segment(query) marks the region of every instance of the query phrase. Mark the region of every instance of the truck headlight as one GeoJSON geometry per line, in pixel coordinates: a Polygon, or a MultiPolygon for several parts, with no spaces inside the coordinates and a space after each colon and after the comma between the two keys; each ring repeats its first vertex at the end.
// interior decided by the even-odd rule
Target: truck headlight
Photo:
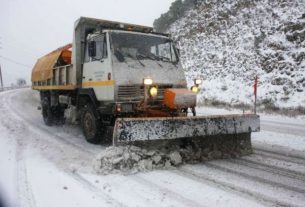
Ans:
{"type": "Polygon", "coordinates": [[[151,87],[149,91],[151,96],[154,97],[156,97],[158,92],[158,91],[157,87],[153,86],[154,87],[151,87]]]}
{"type": "Polygon", "coordinates": [[[195,86],[196,85],[201,85],[202,83],[202,79],[194,79],[195,86]]]}
{"type": "Polygon", "coordinates": [[[197,93],[198,93],[199,89],[197,86],[192,86],[191,88],[192,92],[197,93]]]}
{"type": "Polygon", "coordinates": [[[145,85],[151,85],[153,82],[151,78],[145,78],[144,81],[143,81],[145,85]]]}

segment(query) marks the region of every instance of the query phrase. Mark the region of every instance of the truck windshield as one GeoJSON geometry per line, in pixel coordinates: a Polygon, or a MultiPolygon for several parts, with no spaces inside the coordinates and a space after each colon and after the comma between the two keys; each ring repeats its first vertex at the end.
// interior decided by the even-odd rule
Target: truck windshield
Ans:
{"type": "Polygon", "coordinates": [[[114,54],[119,61],[122,62],[127,58],[138,59],[149,59],[159,61],[170,62],[174,63],[178,61],[178,57],[177,57],[173,43],[170,39],[166,38],[142,34],[136,34],[120,32],[111,32],[110,35],[112,43],[112,47],[114,54]]]}

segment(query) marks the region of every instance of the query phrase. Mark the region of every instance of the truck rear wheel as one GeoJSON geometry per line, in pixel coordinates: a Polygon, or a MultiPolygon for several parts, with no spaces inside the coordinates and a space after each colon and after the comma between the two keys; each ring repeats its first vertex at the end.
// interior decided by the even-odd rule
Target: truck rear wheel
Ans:
{"type": "Polygon", "coordinates": [[[100,142],[102,137],[102,133],[103,131],[101,123],[94,111],[93,107],[90,105],[84,107],[81,116],[81,123],[83,132],[86,139],[89,143],[91,143],[96,144],[100,142]]]}
{"type": "Polygon", "coordinates": [[[42,114],[44,122],[47,126],[49,126],[53,125],[54,119],[54,115],[53,115],[49,101],[50,100],[46,97],[44,97],[42,101],[42,114]]]}
{"type": "Polygon", "coordinates": [[[44,122],[47,126],[49,126],[53,125],[54,118],[53,114],[51,110],[51,107],[47,106],[43,106],[42,109],[42,114],[44,122]]]}
{"type": "Polygon", "coordinates": [[[42,113],[43,119],[46,125],[49,126],[56,125],[60,125],[64,124],[65,120],[64,119],[64,112],[62,108],[58,106],[56,107],[52,107],[48,105],[43,105],[42,108],[42,113]]]}
{"type": "Polygon", "coordinates": [[[61,125],[64,124],[65,119],[64,118],[64,107],[58,104],[54,106],[51,106],[51,100],[50,102],[51,97],[47,94],[45,94],[41,93],[41,98],[42,114],[44,122],[47,126],[57,125],[61,125]]]}

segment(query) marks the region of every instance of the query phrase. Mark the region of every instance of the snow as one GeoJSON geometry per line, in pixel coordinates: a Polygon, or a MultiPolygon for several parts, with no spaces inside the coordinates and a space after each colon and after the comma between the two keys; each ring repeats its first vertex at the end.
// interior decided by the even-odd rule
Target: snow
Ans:
{"type": "MultiPolygon", "coordinates": [[[[305,202],[304,186],[305,148],[304,117],[293,118],[275,115],[261,114],[262,131],[258,133],[253,133],[253,146],[261,151],[246,157],[229,160],[217,160],[194,164],[183,164],[175,168],[154,169],[132,174],[115,174],[103,175],[96,173],[92,162],[99,154],[107,151],[105,146],[86,143],[78,126],[69,125],[62,127],[47,127],[43,124],[40,112],[36,109],[38,104],[38,98],[37,93],[27,89],[0,92],[0,172],[0,180],[1,196],[13,206],[37,207],[42,206],[133,206],[268,206],[273,205],[300,206],[305,202]],[[248,160],[259,164],[249,163],[248,160]]],[[[242,110],[233,110],[201,107],[196,110],[201,114],[217,114],[242,113],[242,110]]],[[[171,158],[179,163],[179,156],[174,152],[171,158]]],[[[161,158],[153,157],[157,162],[161,158]]]]}
{"type": "MultiPolygon", "coordinates": [[[[13,202],[17,196],[16,189],[17,181],[16,183],[17,178],[16,171],[17,171],[16,160],[16,144],[14,139],[10,137],[9,133],[6,133],[4,128],[0,125],[0,139],[1,137],[0,144],[0,150],[1,154],[0,159],[0,170],[1,174],[0,179],[0,203],[1,205],[1,199],[6,199],[2,202],[13,202]]],[[[16,205],[13,203],[11,203],[11,205],[16,205]]]]}
{"type": "Polygon", "coordinates": [[[245,191],[250,188],[247,186],[253,186],[251,189],[254,194],[262,199],[266,199],[267,196],[269,200],[270,199],[279,200],[282,204],[297,205],[304,202],[304,195],[291,191],[286,191],[284,192],[277,186],[267,183],[263,184],[256,181],[258,180],[253,180],[245,178],[237,174],[227,171],[208,166],[199,166],[189,166],[183,167],[188,171],[196,173],[200,176],[204,177],[208,177],[210,180],[214,180],[221,181],[221,183],[229,183],[235,188],[243,188],[245,191]]]}
{"type": "Polygon", "coordinates": [[[263,144],[268,144],[272,143],[272,145],[285,146],[289,145],[288,147],[292,149],[299,150],[305,152],[305,136],[299,136],[287,134],[281,134],[274,132],[263,132],[265,131],[258,133],[253,135],[252,140],[255,144],[255,142],[260,142],[263,144]]]}
{"type": "MultiPolygon", "coordinates": [[[[26,168],[28,182],[32,191],[34,206],[43,206],[47,207],[58,206],[112,206],[109,200],[100,198],[93,192],[88,190],[81,184],[77,180],[73,175],[64,171],[59,171],[58,168],[51,163],[47,160],[35,155],[31,156],[30,155],[26,161],[27,170],[26,168]]],[[[26,204],[22,206],[26,206],[26,204]]]]}
{"type": "Polygon", "coordinates": [[[187,163],[196,163],[209,160],[218,159],[224,157],[234,157],[252,153],[245,141],[235,142],[235,144],[232,148],[232,143],[226,142],[223,139],[223,143],[218,141],[219,144],[216,148],[216,145],[204,142],[200,142],[200,138],[191,142],[181,142],[181,140],[159,140],[156,142],[150,142],[149,146],[145,145],[139,145],[140,147],[134,145],[118,146],[111,146],[102,151],[95,159],[93,165],[97,173],[104,174],[122,173],[127,174],[145,171],[150,171],[154,169],[174,169],[174,167],[187,163]]]}
{"type": "Polygon", "coordinates": [[[219,101],[233,105],[253,103],[253,86],[255,75],[259,76],[258,93],[258,103],[272,104],[281,108],[305,107],[305,83],[304,34],[304,11],[304,0],[290,1],[222,1],[212,0],[210,1],[201,1],[195,8],[190,10],[180,19],[175,22],[168,30],[180,47],[182,64],[188,79],[189,86],[193,84],[192,79],[201,76],[205,77],[200,94],[199,101],[219,101]]]}

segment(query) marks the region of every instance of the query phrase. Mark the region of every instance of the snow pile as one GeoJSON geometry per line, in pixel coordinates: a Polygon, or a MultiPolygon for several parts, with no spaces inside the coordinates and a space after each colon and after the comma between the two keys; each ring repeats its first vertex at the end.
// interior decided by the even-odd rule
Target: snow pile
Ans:
{"type": "Polygon", "coordinates": [[[214,100],[225,102],[233,105],[242,104],[251,104],[253,100],[253,80],[255,76],[259,75],[258,101],[265,105],[272,105],[280,107],[292,107],[305,106],[305,0],[290,1],[284,0],[269,1],[241,0],[212,0],[210,1],[199,1],[197,6],[187,12],[184,17],[172,24],[169,31],[180,47],[181,59],[190,83],[194,77],[202,76],[206,78],[200,95],[201,101],[214,100]]]}
{"type": "Polygon", "coordinates": [[[142,149],[133,145],[129,146],[111,147],[108,148],[99,155],[96,160],[94,166],[98,173],[105,174],[119,172],[128,172],[126,171],[135,172],[140,171],[151,170],[157,168],[169,168],[173,165],[181,164],[182,160],[181,156],[178,152],[174,152],[169,155],[167,155],[159,151],[142,149]]]}
{"type": "Polygon", "coordinates": [[[181,140],[169,141],[160,141],[158,144],[150,142],[149,146],[141,146],[141,147],[133,145],[121,146],[114,147],[114,146],[109,147],[98,155],[93,162],[93,166],[97,173],[101,174],[120,173],[134,173],[144,171],[149,171],[155,169],[166,169],[173,168],[184,163],[193,163],[202,162],[214,159],[237,157],[243,155],[250,154],[252,151],[250,142],[246,139],[236,140],[236,138],[233,140],[229,138],[215,138],[211,139],[199,140],[201,139],[185,142],[181,142],[181,140]]]}

